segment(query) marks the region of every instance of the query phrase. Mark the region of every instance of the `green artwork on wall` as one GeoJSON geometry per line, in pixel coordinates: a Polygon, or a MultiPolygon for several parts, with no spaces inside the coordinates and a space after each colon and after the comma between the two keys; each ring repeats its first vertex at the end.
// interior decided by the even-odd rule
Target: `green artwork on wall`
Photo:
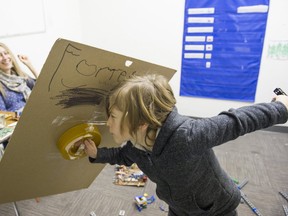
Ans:
{"type": "Polygon", "coordinates": [[[282,60],[288,60],[288,41],[273,41],[275,42],[270,42],[268,49],[268,53],[267,57],[271,59],[282,60]]]}

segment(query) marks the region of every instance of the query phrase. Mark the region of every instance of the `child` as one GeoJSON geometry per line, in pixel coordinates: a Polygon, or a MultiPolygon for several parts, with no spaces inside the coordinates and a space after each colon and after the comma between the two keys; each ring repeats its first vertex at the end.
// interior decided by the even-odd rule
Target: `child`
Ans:
{"type": "Polygon", "coordinates": [[[135,162],[139,167],[157,186],[157,196],[169,205],[169,216],[213,215],[226,216],[237,215],[236,209],[240,201],[240,194],[235,184],[220,166],[212,148],[250,132],[286,122],[288,117],[288,96],[275,96],[275,101],[268,103],[263,103],[222,112],[218,116],[196,120],[179,114],[175,106],[176,102],[171,88],[164,76],[156,75],[134,76],[122,83],[110,94],[107,106],[108,116],[107,126],[117,144],[126,143],[118,148],[97,148],[91,139],[80,140],[75,145],[85,144],[85,151],[91,163],[102,163],[119,164],[129,166],[135,162]]]}

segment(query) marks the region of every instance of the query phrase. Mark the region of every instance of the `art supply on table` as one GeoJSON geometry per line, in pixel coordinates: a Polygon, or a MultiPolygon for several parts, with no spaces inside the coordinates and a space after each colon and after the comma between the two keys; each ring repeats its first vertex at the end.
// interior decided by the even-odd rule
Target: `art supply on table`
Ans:
{"type": "Polygon", "coordinates": [[[0,111],[0,143],[1,143],[9,139],[11,136],[14,130],[17,123],[17,121],[11,113],[12,112],[4,112],[0,111]]]}
{"type": "Polygon", "coordinates": [[[4,128],[6,125],[5,114],[1,114],[0,112],[0,129],[4,128]]]}
{"type": "Polygon", "coordinates": [[[1,129],[0,130],[0,143],[1,143],[7,140],[12,136],[14,129],[15,128],[5,127],[1,129]]]}
{"type": "Polygon", "coordinates": [[[4,146],[1,142],[0,145],[0,162],[4,154],[4,146]]]}
{"type": "Polygon", "coordinates": [[[254,214],[258,216],[262,216],[262,215],[259,211],[254,205],[247,197],[241,190],[239,190],[241,194],[241,197],[251,209],[254,213],[254,214]]]}

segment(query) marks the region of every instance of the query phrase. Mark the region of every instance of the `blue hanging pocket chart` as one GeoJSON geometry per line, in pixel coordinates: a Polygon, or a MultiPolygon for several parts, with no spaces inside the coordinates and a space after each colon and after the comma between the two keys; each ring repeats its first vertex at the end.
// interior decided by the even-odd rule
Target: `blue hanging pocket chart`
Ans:
{"type": "Polygon", "coordinates": [[[181,75],[180,96],[188,96],[254,102],[262,53],[269,7],[269,1],[261,0],[250,1],[246,0],[232,1],[186,0],[185,7],[185,16],[183,40],[182,55],[181,75]]]}

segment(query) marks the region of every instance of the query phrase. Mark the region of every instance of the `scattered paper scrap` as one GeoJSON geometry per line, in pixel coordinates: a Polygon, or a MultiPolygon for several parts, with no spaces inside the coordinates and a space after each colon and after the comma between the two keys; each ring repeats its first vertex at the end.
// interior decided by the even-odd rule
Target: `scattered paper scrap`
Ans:
{"type": "Polygon", "coordinates": [[[136,163],[135,163],[130,166],[119,165],[115,165],[115,175],[114,184],[118,185],[127,186],[136,186],[141,187],[145,186],[146,180],[147,182],[147,177],[138,167],[136,163]]]}

